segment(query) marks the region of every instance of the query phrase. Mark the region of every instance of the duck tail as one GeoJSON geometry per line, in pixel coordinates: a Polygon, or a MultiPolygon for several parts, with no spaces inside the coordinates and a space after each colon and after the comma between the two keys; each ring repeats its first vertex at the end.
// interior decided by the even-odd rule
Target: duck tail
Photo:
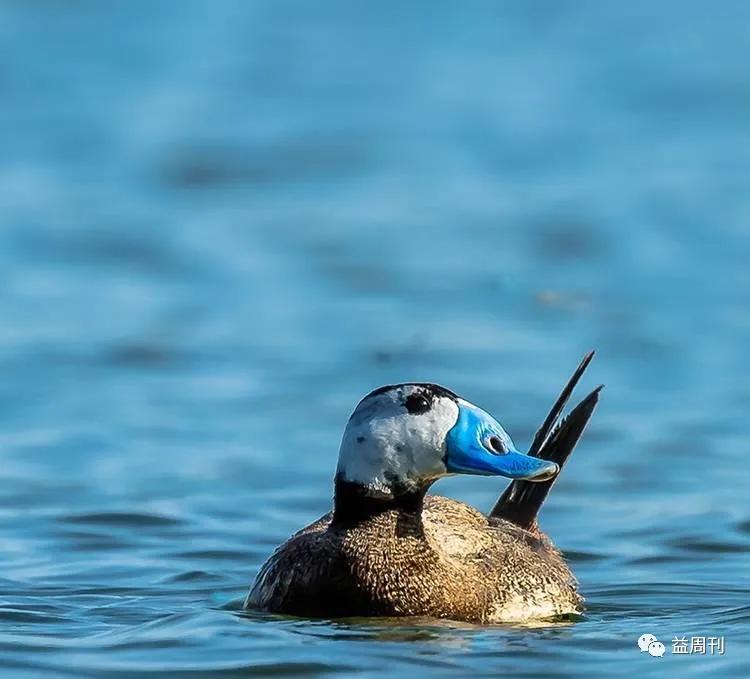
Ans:
{"type": "MultiPolygon", "coordinates": [[[[556,462],[562,468],[579,440],[595,408],[603,385],[599,386],[584,399],[558,424],[560,416],[575,387],[594,356],[594,351],[590,351],[585,356],[564,388],[535,436],[529,451],[529,455],[556,462]]],[[[501,496],[490,513],[491,517],[507,520],[527,530],[537,530],[537,514],[559,474],[552,479],[544,482],[518,481],[512,482],[501,496]]]]}

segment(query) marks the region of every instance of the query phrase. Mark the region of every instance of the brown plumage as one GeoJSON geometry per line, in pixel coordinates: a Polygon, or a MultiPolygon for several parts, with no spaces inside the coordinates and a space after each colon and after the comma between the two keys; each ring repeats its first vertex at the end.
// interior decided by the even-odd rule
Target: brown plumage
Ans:
{"type": "Polygon", "coordinates": [[[574,578],[559,552],[543,534],[529,532],[506,521],[487,517],[466,504],[438,496],[426,496],[421,515],[395,508],[376,513],[369,519],[352,525],[332,523],[332,514],[328,514],[295,535],[275,551],[261,570],[245,603],[246,607],[310,617],[389,616],[427,616],[479,623],[522,621],[534,618],[546,618],[579,612],[583,603],[574,578]]]}
{"type": "MultiPolygon", "coordinates": [[[[478,623],[515,622],[555,618],[582,612],[583,600],[577,589],[577,582],[558,550],[538,527],[537,512],[557,477],[517,476],[488,516],[459,501],[425,494],[434,479],[451,472],[446,432],[463,406],[475,408],[444,388],[427,384],[409,384],[380,388],[361,401],[347,425],[335,483],[334,510],[292,536],[264,563],[245,602],[245,607],[306,617],[423,616],[478,623]]],[[[562,468],[580,437],[598,400],[600,387],[583,400],[560,425],[556,426],[568,398],[594,353],[588,353],[564,389],[535,437],[529,456],[556,463],[555,469],[562,468]]],[[[478,441],[487,441],[486,426],[505,436],[499,424],[480,411],[478,441]]],[[[504,459],[494,444],[485,450],[504,459]]]]}

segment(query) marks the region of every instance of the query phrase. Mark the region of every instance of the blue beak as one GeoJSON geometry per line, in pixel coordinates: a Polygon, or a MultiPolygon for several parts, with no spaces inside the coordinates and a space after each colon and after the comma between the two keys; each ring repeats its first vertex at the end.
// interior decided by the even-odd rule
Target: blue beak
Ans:
{"type": "Polygon", "coordinates": [[[534,481],[544,481],[553,478],[560,470],[556,463],[520,453],[516,449],[510,437],[493,417],[479,408],[465,401],[460,398],[458,420],[446,437],[446,467],[448,472],[478,475],[498,475],[514,479],[534,481]]]}

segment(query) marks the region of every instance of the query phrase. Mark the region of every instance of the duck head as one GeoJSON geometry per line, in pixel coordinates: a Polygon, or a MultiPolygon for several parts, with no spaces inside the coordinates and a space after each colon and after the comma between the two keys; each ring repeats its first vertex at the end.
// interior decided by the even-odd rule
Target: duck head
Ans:
{"type": "Polygon", "coordinates": [[[439,385],[422,383],[410,383],[382,387],[368,394],[357,406],[349,420],[342,439],[336,477],[337,482],[358,487],[368,497],[381,498],[424,493],[431,483],[444,476],[452,474],[493,475],[532,481],[543,481],[553,478],[559,470],[556,463],[523,454],[516,449],[510,437],[496,420],[486,412],[439,385]]]}

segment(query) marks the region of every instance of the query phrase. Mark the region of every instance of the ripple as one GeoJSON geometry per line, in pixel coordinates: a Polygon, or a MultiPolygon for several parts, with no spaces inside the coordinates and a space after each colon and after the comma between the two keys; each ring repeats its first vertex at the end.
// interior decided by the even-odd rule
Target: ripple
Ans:
{"type": "Polygon", "coordinates": [[[209,549],[205,550],[197,550],[178,552],[173,555],[178,558],[190,560],[212,560],[229,561],[241,563],[246,562],[249,556],[254,555],[254,552],[225,549],[209,549]]]}
{"type": "Polygon", "coordinates": [[[192,570],[170,576],[164,579],[164,584],[187,582],[205,582],[218,580],[222,577],[219,575],[199,570],[192,570]]]}
{"type": "Polygon", "coordinates": [[[575,550],[565,550],[564,555],[570,562],[575,563],[597,562],[610,558],[608,554],[585,551],[575,550]]]}
{"type": "Polygon", "coordinates": [[[116,536],[109,533],[103,533],[84,531],[65,530],[60,532],[61,537],[74,543],[72,549],[85,551],[89,550],[94,551],[103,550],[118,550],[132,548],[137,545],[137,541],[120,536],[116,536]]]}
{"type": "Polygon", "coordinates": [[[155,514],[127,512],[93,512],[59,517],[58,521],[64,523],[93,525],[130,528],[153,527],[167,527],[184,525],[184,520],[155,514]]]}
{"type": "Polygon", "coordinates": [[[190,665],[176,664],[173,668],[167,669],[154,668],[146,664],[137,664],[126,670],[103,667],[97,669],[108,677],[171,677],[175,676],[186,677],[204,677],[208,675],[220,677],[231,677],[254,676],[266,677],[305,676],[319,676],[323,674],[338,674],[356,672],[356,666],[339,662],[295,662],[273,661],[255,663],[227,662],[218,661],[213,663],[195,663],[190,665]]]}
{"type": "Polygon", "coordinates": [[[9,623],[39,623],[47,625],[66,624],[70,621],[67,618],[51,614],[49,610],[34,610],[30,608],[20,608],[4,607],[0,606],[0,620],[9,623]]]}
{"type": "Polygon", "coordinates": [[[683,538],[668,540],[664,543],[669,547],[680,550],[691,552],[715,554],[730,553],[742,553],[750,551],[750,544],[731,542],[727,540],[719,540],[701,537],[683,538]]]}
{"type": "Polygon", "coordinates": [[[142,342],[143,343],[130,343],[112,347],[104,357],[104,361],[120,367],[155,368],[169,366],[175,366],[185,359],[184,355],[175,349],[158,344],[142,342]]]}

